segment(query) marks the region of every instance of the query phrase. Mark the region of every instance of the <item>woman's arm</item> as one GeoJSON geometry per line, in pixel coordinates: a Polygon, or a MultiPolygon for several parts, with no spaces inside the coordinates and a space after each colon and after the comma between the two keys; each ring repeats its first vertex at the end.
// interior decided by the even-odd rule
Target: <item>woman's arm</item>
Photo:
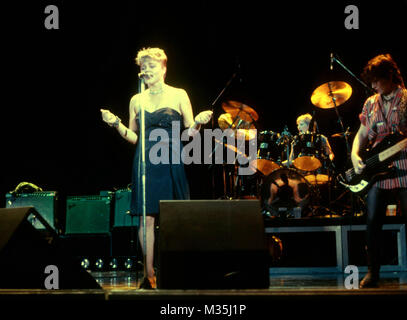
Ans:
{"type": "Polygon", "coordinates": [[[100,109],[102,115],[102,119],[110,126],[115,128],[122,137],[131,143],[136,144],[138,140],[138,136],[135,132],[137,128],[136,119],[136,108],[138,100],[137,94],[131,99],[129,109],[129,126],[128,128],[122,123],[120,118],[115,115],[108,110],[104,109],[100,109]]]}
{"type": "Polygon", "coordinates": [[[196,135],[199,131],[201,125],[209,122],[212,116],[212,111],[204,111],[198,114],[194,119],[193,115],[192,106],[189,98],[185,90],[181,89],[179,95],[180,93],[180,108],[184,121],[184,125],[188,130],[188,135],[192,137],[196,135]]]}

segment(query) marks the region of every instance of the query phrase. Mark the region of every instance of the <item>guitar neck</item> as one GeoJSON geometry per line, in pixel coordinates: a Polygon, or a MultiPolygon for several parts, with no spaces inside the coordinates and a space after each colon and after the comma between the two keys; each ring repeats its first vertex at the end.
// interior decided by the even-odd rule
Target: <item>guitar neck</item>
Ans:
{"type": "MultiPolygon", "coordinates": [[[[399,142],[385,150],[377,154],[376,154],[365,161],[368,170],[373,170],[377,167],[376,166],[383,162],[387,160],[399,152],[407,148],[407,137],[399,142]]],[[[348,170],[345,173],[347,180],[350,181],[356,174],[353,167],[348,170]]]]}
{"type": "Polygon", "coordinates": [[[406,148],[407,148],[407,138],[404,139],[393,146],[379,153],[378,156],[379,161],[382,162],[388,159],[399,152],[406,148]]]}

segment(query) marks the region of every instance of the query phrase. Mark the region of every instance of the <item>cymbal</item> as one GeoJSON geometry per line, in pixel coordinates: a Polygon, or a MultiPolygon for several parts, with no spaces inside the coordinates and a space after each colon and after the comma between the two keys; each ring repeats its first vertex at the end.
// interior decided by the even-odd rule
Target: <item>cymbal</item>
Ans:
{"type": "Polygon", "coordinates": [[[232,128],[231,124],[233,123],[233,119],[232,115],[228,113],[224,113],[219,116],[218,121],[219,127],[223,130],[224,130],[230,127],[231,128],[232,128]]]}
{"type": "Polygon", "coordinates": [[[253,139],[256,135],[256,131],[250,129],[256,129],[254,124],[252,122],[248,122],[243,120],[238,120],[231,115],[230,113],[223,113],[225,114],[221,114],[218,120],[219,127],[223,130],[230,129],[232,129],[233,134],[235,134],[238,139],[242,139],[249,140],[253,139]],[[236,129],[237,125],[239,127],[236,129]]]}
{"type": "Polygon", "coordinates": [[[227,101],[222,104],[222,108],[228,113],[231,114],[235,119],[238,115],[240,117],[239,118],[245,121],[251,122],[259,120],[258,119],[258,115],[254,109],[242,103],[235,101],[227,101]]]}
{"type": "Polygon", "coordinates": [[[341,81],[331,81],[321,85],[313,91],[311,98],[311,102],[317,107],[324,109],[334,108],[336,104],[336,106],[340,106],[349,99],[352,93],[352,87],[345,82],[341,81]],[[335,105],[333,100],[333,99],[335,100],[335,105]]]}
{"type": "Polygon", "coordinates": [[[351,132],[347,132],[343,133],[336,133],[331,135],[331,137],[343,137],[346,136],[344,135],[349,136],[353,133],[351,132]]]}
{"type": "MultiPolygon", "coordinates": [[[[230,145],[225,143],[224,146],[230,150],[234,152],[244,158],[248,158],[247,155],[242,152],[236,147],[234,145],[230,145]]],[[[223,144],[222,143],[220,140],[216,139],[215,139],[215,143],[219,144],[223,144]]]]}

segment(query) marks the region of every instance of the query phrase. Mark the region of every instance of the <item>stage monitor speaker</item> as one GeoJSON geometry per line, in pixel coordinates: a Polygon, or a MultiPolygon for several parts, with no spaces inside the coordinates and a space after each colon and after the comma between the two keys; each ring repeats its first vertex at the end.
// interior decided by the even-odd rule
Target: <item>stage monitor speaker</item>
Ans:
{"type": "Polygon", "coordinates": [[[269,288],[269,280],[268,253],[266,247],[265,233],[259,200],[169,200],[160,202],[160,219],[158,249],[158,267],[157,284],[159,288],[166,289],[236,289],[269,288]]]}
{"type": "Polygon", "coordinates": [[[64,252],[59,246],[59,237],[46,221],[33,207],[21,207],[17,208],[0,208],[0,288],[31,289],[47,289],[46,284],[46,279],[50,276],[58,278],[58,289],[101,289],[95,279],[72,258],[68,252],[64,252]],[[42,224],[46,230],[47,234],[37,229],[31,224],[30,219],[33,214],[42,224]],[[56,266],[57,270],[53,267],[53,272],[46,270],[47,266],[56,266]]]}

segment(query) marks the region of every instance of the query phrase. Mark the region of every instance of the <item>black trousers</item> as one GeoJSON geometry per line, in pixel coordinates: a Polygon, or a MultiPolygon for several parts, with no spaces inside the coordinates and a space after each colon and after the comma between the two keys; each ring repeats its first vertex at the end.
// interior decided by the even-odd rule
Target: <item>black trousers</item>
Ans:
{"type": "Polygon", "coordinates": [[[380,268],[380,250],[381,236],[384,219],[386,212],[387,205],[399,201],[400,208],[405,224],[407,220],[407,188],[393,189],[388,190],[372,187],[368,194],[366,203],[367,207],[367,225],[366,238],[368,258],[368,265],[376,268],[380,268]]]}

